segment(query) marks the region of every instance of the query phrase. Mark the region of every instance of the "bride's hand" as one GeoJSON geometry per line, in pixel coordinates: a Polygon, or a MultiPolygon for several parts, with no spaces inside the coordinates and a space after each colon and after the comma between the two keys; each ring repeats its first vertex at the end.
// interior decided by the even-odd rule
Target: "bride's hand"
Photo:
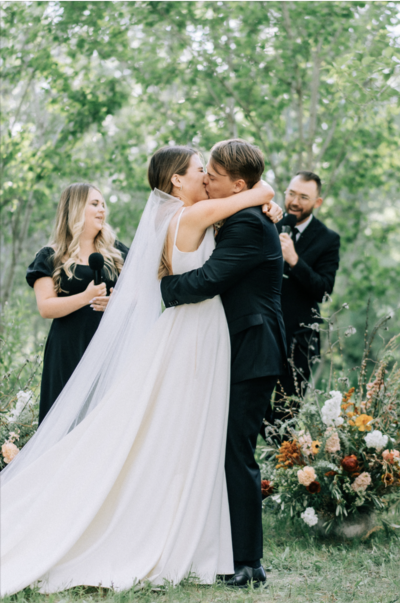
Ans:
{"type": "Polygon", "coordinates": [[[277,223],[281,220],[283,216],[283,212],[281,208],[278,204],[273,201],[270,202],[262,206],[262,210],[265,215],[270,218],[273,223],[277,223]]]}

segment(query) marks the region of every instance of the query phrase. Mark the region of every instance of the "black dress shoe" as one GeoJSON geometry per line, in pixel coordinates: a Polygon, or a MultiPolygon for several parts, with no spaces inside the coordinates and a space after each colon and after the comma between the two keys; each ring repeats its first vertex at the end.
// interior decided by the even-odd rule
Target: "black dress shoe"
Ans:
{"type": "Polygon", "coordinates": [[[264,568],[261,566],[255,569],[251,567],[247,566],[237,566],[235,570],[235,574],[225,584],[230,587],[244,588],[248,587],[251,582],[255,588],[259,587],[261,584],[266,582],[266,574],[264,568]]]}

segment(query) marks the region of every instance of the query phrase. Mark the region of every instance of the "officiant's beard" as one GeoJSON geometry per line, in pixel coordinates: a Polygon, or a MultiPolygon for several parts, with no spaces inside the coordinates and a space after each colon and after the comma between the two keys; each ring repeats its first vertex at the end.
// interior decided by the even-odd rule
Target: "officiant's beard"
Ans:
{"type": "Polygon", "coordinates": [[[311,210],[305,211],[301,211],[301,209],[297,210],[293,210],[290,206],[286,206],[287,213],[291,214],[296,216],[297,221],[297,225],[298,224],[305,221],[310,215],[312,215],[314,207],[311,208],[311,210]]]}

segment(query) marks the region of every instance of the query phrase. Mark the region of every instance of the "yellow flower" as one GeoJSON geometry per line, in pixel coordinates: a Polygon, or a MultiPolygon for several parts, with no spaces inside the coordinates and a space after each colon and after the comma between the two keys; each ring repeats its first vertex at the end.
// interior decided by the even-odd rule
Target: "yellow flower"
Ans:
{"type": "Polygon", "coordinates": [[[372,427],[372,426],[368,424],[373,420],[373,417],[365,414],[362,414],[357,417],[355,421],[355,425],[358,427],[359,431],[371,431],[372,427]]]}
{"type": "Polygon", "coordinates": [[[318,453],[320,449],[321,443],[317,440],[312,442],[312,454],[314,455],[318,454],[318,453]]]}

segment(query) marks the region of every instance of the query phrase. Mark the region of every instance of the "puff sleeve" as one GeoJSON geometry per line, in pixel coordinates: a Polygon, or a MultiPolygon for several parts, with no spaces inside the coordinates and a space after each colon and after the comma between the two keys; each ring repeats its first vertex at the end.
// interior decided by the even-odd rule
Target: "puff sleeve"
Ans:
{"type": "Polygon", "coordinates": [[[52,277],[53,271],[53,261],[54,249],[50,247],[43,247],[37,254],[33,262],[29,266],[27,270],[26,276],[26,280],[29,285],[33,287],[36,280],[43,277],[52,277]]]}

